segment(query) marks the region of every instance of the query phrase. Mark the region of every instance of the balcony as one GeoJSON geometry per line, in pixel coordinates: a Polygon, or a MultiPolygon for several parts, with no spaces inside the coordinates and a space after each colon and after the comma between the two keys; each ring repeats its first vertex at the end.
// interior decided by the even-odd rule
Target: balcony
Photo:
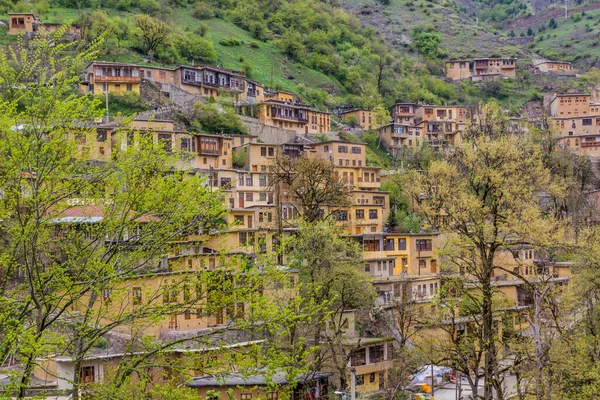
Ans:
{"type": "Polygon", "coordinates": [[[220,149],[216,148],[201,147],[198,152],[201,155],[221,156],[221,152],[220,149]]]}
{"type": "Polygon", "coordinates": [[[280,114],[273,114],[271,118],[274,119],[280,120],[295,121],[302,123],[308,123],[308,118],[304,117],[288,116],[280,114]]]}
{"type": "Polygon", "coordinates": [[[600,142],[582,142],[581,145],[581,147],[596,147],[600,146],[600,142]]]}
{"type": "Polygon", "coordinates": [[[96,83],[97,82],[106,82],[127,83],[140,83],[141,81],[141,77],[125,76],[112,76],[96,75],[94,79],[96,83]]]}

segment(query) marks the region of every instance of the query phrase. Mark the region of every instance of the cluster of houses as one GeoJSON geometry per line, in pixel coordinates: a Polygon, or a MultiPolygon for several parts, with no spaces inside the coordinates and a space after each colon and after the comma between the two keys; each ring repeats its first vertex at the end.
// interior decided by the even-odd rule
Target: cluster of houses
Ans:
{"type": "MultiPolygon", "coordinates": [[[[251,135],[221,135],[193,134],[177,127],[173,120],[138,119],[130,123],[131,134],[124,136],[115,122],[98,124],[92,132],[72,135],[81,158],[103,161],[146,136],[170,150],[182,151],[181,159],[173,166],[190,174],[206,176],[206,185],[220,192],[228,210],[226,221],[228,228],[218,235],[191,235],[176,253],[163,256],[164,272],[158,275],[134,277],[124,280],[120,287],[103,292],[102,306],[123,310],[145,301],[143,297],[160,299],[169,295],[168,302],[181,301],[165,288],[182,278],[182,272],[201,274],[205,271],[217,270],[241,256],[251,259],[277,245],[277,231],[294,234],[301,211],[297,200],[271,184],[270,174],[278,158],[308,157],[328,161],[349,188],[351,203],[328,210],[343,228],[348,238],[359,243],[365,263],[362,267],[377,292],[376,306],[393,321],[397,304],[411,304],[419,310],[421,319],[431,312],[435,297],[444,284],[443,264],[437,252],[441,238],[437,232],[413,233],[390,231],[384,226],[390,211],[389,193],[381,190],[381,168],[368,165],[365,144],[334,140],[322,142],[292,141],[282,144],[266,143],[251,135]],[[234,159],[243,160],[243,165],[236,163],[234,159]]],[[[512,325],[517,329],[528,329],[524,314],[532,301],[526,282],[504,272],[508,268],[529,279],[543,277],[562,285],[571,277],[571,265],[567,263],[551,263],[538,260],[533,249],[523,246],[499,254],[493,285],[506,302],[512,325]]],[[[394,385],[392,372],[395,339],[392,335],[379,337],[365,336],[355,329],[356,314],[350,310],[344,312],[346,345],[352,354],[347,363],[347,380],[355,370],[357,393],[374,394],[394,385]]],[[[233,310],[223,305],[210,315],[186,310],[163,317],[144,327],[144,333],[159,340],[191,337],[230,326],[247,311],[245,303],[238,303],[233,310]]],[[[181,379],[203,399],[208,392],[224,396],[232,394],[241,400],[267,395],[277,399],[277,392],[268,389],[263,375],[241,376],[235,373],[208,375],[192,371],[193,380],[181,379]]],[[[130,356],[116,345],[90,353],[83,363],[80,380],[88,384],[99,383],[110,377],[119,361],[130,356]]],[[[72,389],[74,361],[70,356],[55,356],[42,360],[35,376],[47,388],[72,389]]],[[[427,116],[445,124],[461,117],[457,107],[420,109],[413,104],[396,104],[393,116],[402,127],[427,116]]],[[[299,385],[299,398],[309,393],[316,399],[326,394],[337,371],[333,368],[321,371],[299,385]]],[[[68,209],[64,223],[89,223],[102,216],[101,208],[84,205],[68,209]]],[[[291,297],[299,280],[297,270],[288,269],[290,290],[278,289],[269,294],[277,302],[278,296],[291,297]]],[[[181,363],[198,352],[198,348],[175,348],[168,356],[168,362],[181,363]]],[[[413,326],[421,330],[414,340],[443,340],[443,331],[413,326]]],[[[241,341],[227,344],[242,353],[258,343],[241,341]]],[[[468,332],[473,321],[464,319],[460,332],[468,332]]],[[[122,326],[116,332],[126,336],[129,326],[122,326]]],[[[282,387],[290,383],[282,376],[276,376],[282,387]]],[[[155,383],[160,384],[165,374],[157,373],[155,383]]],[[[209,358],[213,357],[210,349],[202,349],[209,358]]],[[[502,326],[498,324],[498,338],[502,337],[502,326]]],[[[478,290],[467,285],[466,290],[478,290]]]]}
{"type": "MultiPolygon", "coordinates": [[[[469,80],[474,82],[492,80],[500,78],[515,78],[517,69],[517,59],[508,57],[497,57],[493,58],[452,59],[445,62],[445,77],[453,81],[469,80]]],[[[572,66],[570,62],[556,61],[541,59],[533,59],[529,68],[534,73],[562,75],[574,75],[577,71],[572,66]]]]}
{"type": "Polygon", "coordinates": [[[111,93],[118,94],[129,92],[139,94],[142,82],[146,81],[160,85],[164,97],[169,98],[173,87],[193,95],[208,98],[217,98],[226,93],[232,96],[241,113],[254,115],[262,124],[276,127],[302,134],[312,134],[327,133],[331,131],[330,113],[315,109],[301,102],[298,96],[292,93],[283,91],[269,91],[260,83],[245,77],[242,73],[222,68],[205,65],[169,68],[149,66],[141,66],[132,64],[96,61],[89,64],[85,70],[80,86],[82,93],[99,94],[111,93]]]}
{"type": "MultiPolygon", "coordinates": [[[[219,269],[226,262],[240,256],[250,259],[277,246],[277,233],[283,231],[292,234],[297,227],[301,211],[297,200],[271,183],[271,174],[278,158],[308,157],[328,161],[349,189],[351,203],[330,210],[349,238],[359,243],[365,262],[363,268],[377,292],[376,305],[394,320],[396,303],[412,303],[425,315],[433,309],[435,297],[444,284],[443,265],[437,251],[443,238],[436,232],[411,233],[390,231],[384,226],[391,210],[389,193],[381,190],[382,175],[379,167],[368,165],[366,144],[343,141],[291,140],[285,143],[264,141],[254,135],[215,135],[190,133],[169,119],[135,118],[128,127],[132,133],[123,138],[121,126],[115,122],[99,122],[89,134],[72,134],[81,158],[103,162],[148,135],[169,150],[183,151],[184,156],[173,166],[190,174],[204,176],[208,186],[220,192],[228,210],[226,218],[227,229],[218,235],[191,235],[176,254],[165,255],[161,263],[165,267],[163,274],[126,279],[119,288],[103,293],[103,306],[119,309],[136,306],[147,293],[155,293],[157,298],[173,295],[165,288],[182,277],[181,271],[197,273],[219,269]],[[111,298],[113,292],[126,293],[125,297],[111,298]]],[[[195,96],[217,98],[225,93],[232,96],[240,114],[253,116],[262,124],[295,132],[299,136],[331,133],[332,114],[304,104],[294,93],[267,90],[264,85],[232,70],[205,65],[168,68],[112,62],[94,61],[87,66],[80,82],[81,92],[97,95],[104,94],[140,93],[145,81],[159,86],[165,97],[172,96],[174,87],[195,96]]],[[[393,106],[390,123],[378,127],[373,111],[360,109],[339,113],[341,121],[355,121],[363,130],[376,130],[392,155],[396,156],[406,149],[418,150],[425,142],[437,149],[459,144],[464,130],[478,117],[471,107],[425,105],[414,103],[398,103],[393,106]]],[[[499,253],[493,284],[506,303],[511,325],[520,331],[529,328],[523,314],[533,302],[526,282],[504,272],[508,268],[529,279],[544,278],[562,286],[571,278],[571,264],[542,261],[530,247],[522,246],[499,253]]],[[[392,380],[395,337],[363,337],[355,328],[356,315],[349,309],[345,314],[347,343],[352,352],[346,368],[347,379],[355,370],[357,393],[372,394],[399,383],[392,380]]],[[[594,95],[555,95],[550,103],[548,112],[561,129],[559,146],[593,156],[600,146],[600,97],[594,95]]],[[[143,329],[158,340],[191,337],[229,326],[247,311],[245,303],[239,303],[233,311],[222,306],[209,316],[189,310],[166,316],[143,329]]],[[[264,375],[241,376],[232,372],[220,378],[205,375],[182,381],[205,399],[210,395],[246,400],[261,396],[276,400],[279,394],[267,388],[264,375]]],[[[516,76],[517,60],[513,58],[452,59],[445,64],[448,79],[474,81],[516,76]]],[[[86,383],[100,383],[111,376],[111,371],[120,360],[128,356],[122,349],[110,346],[105,350],[89,354],[82,367],[79,380],[86,383]]],[[[35,376],[46,388],[71,389],[74,363],[69,356],[54,356],[41,362],[35,376]]],[[[9,14],[9,34],[57,29],[54,24],[44,24],[32,14],[9,14]]],[[[326,396],[330,379],[337,371],[323,370],[304,380],[298,398],[310,393],[314,399],[326,396]]],[[[64,222],[85,224],[103,216],[99,207],[82,205],[69,209],[64,222]]],[[[540,72],[573,70],[568,63],[544,62],[534,66],[540,72]]],[[[290,291],[275,290],[273,295],[293,296],[299,280],[297,271],[289,269],[290,291]]],[[[198,349],[178,348],[172,352],[170,362],[180,362],[198,349]]],[[[445,340],[442,332],[426,328],[418,336],[445,340]]],[[[248,350],[258,342],[239,342],[228,345],[248,350]]],[[[460,330],[467,333],[473,321],[465,319],[460,330]]],[[[282,375],[274,378],[281,386],[290,383],[282,375]]],[[[497,336],[502,338],[502,326],[498,323],[497,336]]],[[[467,284],[466,291],[478,289],[467,284]]],[[[161,374],[157,374],[157,384],[161,383],[161,374]]],[[[211,349],[202,349],[210,356],[211,349]]],[[[170,297],[167,302],[179,301],[170,297]]]]}

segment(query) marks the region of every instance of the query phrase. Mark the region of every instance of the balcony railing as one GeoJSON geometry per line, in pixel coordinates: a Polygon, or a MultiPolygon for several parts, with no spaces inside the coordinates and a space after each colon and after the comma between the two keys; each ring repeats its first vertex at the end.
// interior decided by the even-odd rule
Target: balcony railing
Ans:
{"type": "Polygon", "coordinates": [[[596,147],[600,146],[600,142],[582,142],[581,145],[583,147],[596,147]]]}
{"type": "Polygon", "coordinates": [[[95,81],[98,82],[115,82],[134,83],[138,83],[141,81],[141,77],[125,76],[112,76],[96,75],[95,77],[95,81]]]}
{"type": "Polygon", "coordinates": [[[272,119],[277,119],[293,121],[297,121],[303,123],[308,123],[308,118],[303,117],[289,116],[278,114],[274,114],[273,116],[272,114],[272,119]]]}

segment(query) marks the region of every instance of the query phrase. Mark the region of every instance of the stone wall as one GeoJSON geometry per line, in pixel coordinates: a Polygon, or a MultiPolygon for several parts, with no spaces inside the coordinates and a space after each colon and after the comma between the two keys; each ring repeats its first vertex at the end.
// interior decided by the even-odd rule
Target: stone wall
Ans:
{"type": "Polygon", "coordinates": [[[190,109],[196,101],[206,102],[206,100],[201,96],[189,93],[175,85],[168,84],[143,80],[141,85],[140,94],[142,98],[155,104],[162,105],[166,105],[171,104],[184,109],[190,109]]]}
{"type": "Polygon", "coordinates": [[[264,143],[277,144],[289,143],[293,141],[297,134],[295,131],[262,124],[258,119],[240,115],[241,120],[247,128],[249,134],[257,136],[259,140],[263,141],[264,143]]]}

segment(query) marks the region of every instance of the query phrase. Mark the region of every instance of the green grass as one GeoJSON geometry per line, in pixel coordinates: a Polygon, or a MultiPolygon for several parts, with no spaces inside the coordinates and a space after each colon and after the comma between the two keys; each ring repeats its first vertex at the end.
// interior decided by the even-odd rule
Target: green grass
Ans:
{"type": "Polygon", "coordinates": [[[544,32],[538,33],[536,28],[536,39],[531,46],[531,49],[548,58],[559,59],[569,61],[577,61],[582,58],[600,57],[600,10],[594,10],[592,11],[587,11],[585,16],[579,21],[575,21],[571,16],[568,20],[560,19],[556,19],[558,27],[554,29],[547,28],[544,32]]]}
{"type": "Polygon", "coordinates": [[[209,26],[209,33],[219,58],[219,63],[224,66],[236,70],[241,70],[245,61],[252,66],[251,78],[255,79],[270,87],[278,87],[285,90],[298,91],[298,86],[302,84],[308,87],[328,90],[332,89],[337,93],[344,94],[348,93],[337,80],[320,72],[311,69],[287,59],[272,42],[261,42],[253,38],[245,31],[232,24],[220,19],[213,19],[201,22],[209,26]],[[224,38],[236,38],[244,43],[240,46],[224,46],[218,43],[224,38]],[[259,48],[251,48],[251,43],[257,44],[259,48]]]}
{"type": "MultiPolygon", "coordinates": [[[[487,30],[482,25],[476,25],[475,21],[461,14],[451,7],[446,6],[447,2],[433,2],[422,0],[391,0],[389,5],[383,8],[383,12],[376,12],[362,18],[365,23],[375,24],[375,28],[388,33],[388,42],[394,42],[398,36],[403,35],[411,39],[411,29],[416,26],[430,26],[442,34],[440,47],[448,53],[449,57],[485,57],[495,54],[506,56],[521,55],[529,51],[524,51],[518,46],[511,46],[506,39],[487,30]],[[386,21],[392,21],[389,25],[386,21]]],[[[382,4],[377,0],[343,0],[355,11],[359,11],[363,5],[380,8],[382,4]]]]}
{"type": "MultiPolygon", "coordinates": [[[[173,8],[173,12],[169,17],[170,21],[182,34],[188,32],[192,34],[202,24],[208,26],[208,34],[217,52],[219,66],[235,70],[242,70],[244,63],[251,65],[252,69],[250,77],[270,87],[299,92],[301,87],[318,88],[346,97],[348,92],[337,79],[302,65],[289,59],[280,52],[273,42],[262,42],[251,37],[248,32],[222,19],[198,20],[193,17],[191,7],[173,8]],[[239,46],[223,46],[218,42],[228,38],[235,38],[244,43],[239,46]],[[251,47],[251,43],[258,44],[258,48],[251,47]]],[[[42,16],[44,21],[62,23],[73,21],[83,12],[92,10],[78,10],[63,8],[52,8],[42,16]]],[[[120,54],[103,56],[100,60],[144,64],[148,63],[148,59],[128,48],[120,54]]],[[[139,11],[119,11],[111,9],[105,9],[109,16],[117,16],[129,18],[139,11]]],[[[152,61],[152,65],[162,65],[152,61]]]]}

